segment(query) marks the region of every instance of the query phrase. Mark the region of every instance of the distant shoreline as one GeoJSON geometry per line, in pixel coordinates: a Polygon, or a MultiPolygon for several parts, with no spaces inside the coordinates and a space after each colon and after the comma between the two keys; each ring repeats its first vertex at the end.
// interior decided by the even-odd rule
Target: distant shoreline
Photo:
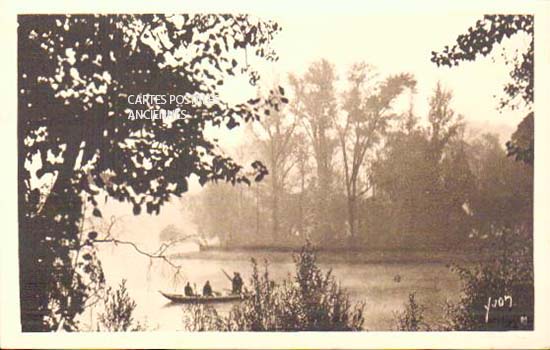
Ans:
{"type": "MultiPolygon", "coordinates": [[[[445,264],[460,263],[473,263],[483,261],[487,259],[486,255],[481,252],[464,250],[459,251],[447,249],[421,250],[391,249],[348,249],[337,247],[339,248],[321,248],[317,249],[318,257],[321,262],[337,263],[341,262],[362,264],[367,263],[441,263],[445,264]]],[[[287,247],[245,246],[239,247],[212,247],[199,251],[178,253],[170,254],[170,258],[181,259],[209,259],[213,258],[225,260],[234,260],[240,256],[244,261],[254,257],[260,261],[266,259],[269,261],[292,261],[292,254],[299,252],[301,248],[287,247]]]]}

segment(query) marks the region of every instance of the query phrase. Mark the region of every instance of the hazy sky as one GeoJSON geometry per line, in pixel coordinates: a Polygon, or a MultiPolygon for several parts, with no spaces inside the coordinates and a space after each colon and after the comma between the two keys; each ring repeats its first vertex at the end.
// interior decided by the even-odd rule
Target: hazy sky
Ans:
{"type": "MultiPolygon", "coordinates": [[[[265,63],[257,59],[253,63],[261,68],[263,82],[267,83],[274,76],[284,79],[289,73],[303,73],[312,61],[324,58],[334,63],[342,79],[351,64],[362,60],[376,67],[382,76],[406,72],[414,74],[418,82],[415,100],[415,110],[420,117],[426,115],[428,108],[428,99],[438,80],[454,92],[453,105],[455,110],[475,125],[490,126],[501,134],[502,139],[507,137],[525,114],[520,111],[504,111],[501,115],[496,109],[504,85],[508,80],[509,71],[500,57],[500,46],[492,55],[496,60],[487,57],[452,68],[439,68],[430,61],[432,51],[441,49],[446,45],[454,44],[457,36],[463,33],[480,18],[483,14],[443,15],[439,14],[409,15],[370,15],[358,12],[355,16],[345,15],[331,16],[317,13],[311,16],[272,16],[283,28],[274,41],[274,47],[281,58],[275,63],[265,63]]],[[[247,88],[239,78],[227,83],[228,98],[244,99],[254,93],[252,88],[247,88]]],[[[503,46],[511,52],[516,49],[524,50],[528,42],[524,36],[505,41],[503,46]]]]}

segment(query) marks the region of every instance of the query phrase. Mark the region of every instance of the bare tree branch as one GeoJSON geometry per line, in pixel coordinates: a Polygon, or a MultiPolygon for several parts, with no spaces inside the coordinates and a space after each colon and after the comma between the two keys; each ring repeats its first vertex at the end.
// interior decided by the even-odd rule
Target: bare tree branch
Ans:
{"type": "Polygon", "coordinates": [[[178,270],[183,266],[175,264],[164,254],[168,248],[172,246],[177,243],[187,240],[191,238],[198,237],[195,233],[194,235],[188,235],[180,239],[173,241],[168,244],[164,243],[160,246],[158,250],[152,253],[147,252],[140,248],[136,243],[129,241],[125,241],[114,238],[111,238],[94,240],[94,243],[112,243],[116,245],[128,245],[134,248],[134,250],[140,254],[148,257],[152,259],[157,259],[161,260],[165,262],[177,270],[178,270]]]}

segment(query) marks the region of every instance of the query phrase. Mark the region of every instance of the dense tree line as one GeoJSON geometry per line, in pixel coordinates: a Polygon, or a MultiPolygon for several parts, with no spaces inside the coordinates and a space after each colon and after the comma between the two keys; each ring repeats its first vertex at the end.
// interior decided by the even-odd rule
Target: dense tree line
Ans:
{"type": "Polygon", "coordinates": [[[412,103],[405,109],[403,101],[415,94],[415,79],[406,73],[382,78],[377,76],[373,67],[360,62],[350,68],[343,91],[337,92],[335,86],[339,83],[334,66],[323,60],[313,64],[303,76],[291,75],[289,79],[292,97],[288,106],[272,113],[255,128],[249,128],[241,152],[266,164],[270,173],[264,182],[249,188],[235,187],[223,184],[211,184],[189,204],[201,234],[219,236],[228,247],[297,247],[308,237],[325,249],[352,248],[364,249],[413,247],[420,250],[435,247],[450,248],[459,246],[478,245],[500,230],[518,225],[531,225],[532,219],[533,170],[529,164],[518,162],[508,155],[503,141],[495,134],[474,132],[453,107],[451,91],[438,82],[429,98],[429,110],[426,116],[416,115],[412,103]]]}

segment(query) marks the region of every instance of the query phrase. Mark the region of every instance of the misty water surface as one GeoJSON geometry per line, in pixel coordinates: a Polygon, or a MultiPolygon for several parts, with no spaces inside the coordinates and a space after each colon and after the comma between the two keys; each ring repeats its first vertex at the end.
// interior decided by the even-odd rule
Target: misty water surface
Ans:
{"type": "MultiPolygon", "coordinates": [[[[148,258],[137,255],[130,247],[120,247],[103,250],[101,256],[108,284],[114,285],[127,278],[127,285],[130,295],[137,302],[136,319],[147,324],[148,329],[168,331],[183,330],[183,310],[185,306],[171,303],[161,295],[158,291],[183,293],[183,286],[188,280],[201,291],[205,281],[209,279],[215,291],[225,292],[232,286],[221,270],[222,268],[230,274],[237,270],[241,273],[247,285],[252,271],[250,258],[254,257],[262,264],[266,258],[269,263],[269,271],[273,279],[280,280],[295,272],[291,253],[281,252],[250,251],[242,252],[226,252],[214,251],[189,253],[172,261],[183,266],[179,277],[174,279],[174,269],[164,263],[157,261],[151,263],[148,258]]],[[[379,254],[373,259],[361,259],[350,254],[340,253],[326,253],[319,257],[321,267],[326,270],[332,268],[333,274],[350,295],[353,302],[366,302],[364,327],[368,330],[392,330],[394,326],[394,312],[402,309],[409,292],[416,291],[418,301],[426,306],[426,317],[428,322],[437,322],[441,318],[445,299],[456,299],[460,289],[460,282],[441,259],[395,257],[396,253],[379,254]],[[400,282],[394,281],[397,274],[400,278],[400,282]]],[[[82,322],[87,325],[96,323],[99,306],[84,313],[82,322]]],[[[220,313],[227,313],[231,307],[230,303],[216,306],[220,313]]],[[[360,257],[369,253],[359,253],[360,257]]]]}

